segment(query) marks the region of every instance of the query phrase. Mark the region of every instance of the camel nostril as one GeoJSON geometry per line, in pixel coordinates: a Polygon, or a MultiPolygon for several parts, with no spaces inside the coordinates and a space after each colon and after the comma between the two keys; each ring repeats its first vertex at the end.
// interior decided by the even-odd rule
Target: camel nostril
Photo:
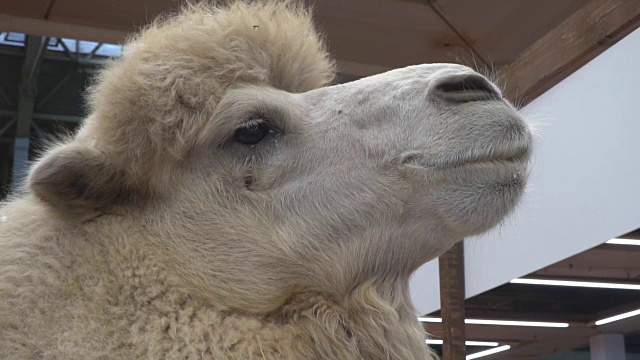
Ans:
{"type": "Polygon", "coordinates": [[[501,98],[499,90],[483,77],[479,75],[471,74],[467,74],[463,75],[458,75],[450,76],[441,80],[435,87],[435,91],[450,100],[466,102],[470,101],[487,100],[497,100],[501,98]]]}

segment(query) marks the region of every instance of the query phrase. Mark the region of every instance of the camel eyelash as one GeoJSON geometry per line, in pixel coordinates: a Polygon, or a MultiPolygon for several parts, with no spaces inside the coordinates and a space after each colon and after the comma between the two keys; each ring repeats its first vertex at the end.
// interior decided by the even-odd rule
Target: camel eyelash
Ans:
{"type": "Polygon", "coordinates": [[[265,122],[269,124],[273,130],[279,133],[285,133],[287,127],[288,113],[279,107],[272,104],[260,104],[262,105],[254,109],[247,115],[246,120],[241,126],[255,122],[265,122]]]}

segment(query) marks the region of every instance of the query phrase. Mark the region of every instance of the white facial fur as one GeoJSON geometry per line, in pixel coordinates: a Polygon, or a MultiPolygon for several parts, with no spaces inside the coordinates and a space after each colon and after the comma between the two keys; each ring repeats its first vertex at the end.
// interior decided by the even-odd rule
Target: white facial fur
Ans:
{"type": "Polygon", "coordinates": [[[229,92],[217,107],[206,145],[192,152],[184,162],[174,188],[150,209],[148,221],[154,223],[160,211],[162,224],[149,226],[162,232],[153,237],[180,260],[175,267],[204,296],[236,309],[252,312],[267,312],[279,307],[292,293],[309,290],[326,292],[340,298],[366,279],[407,278],[417,267],[436,256],[462,238],[483,232],[497,224],[513,209],[524,189],[531,141],[530,129],[512,106],[500,98],[496,87],[482,78],[493,95],[480,91],[446,92],[441,84],[458,82],[466,76],[482,77],[470,69],[457,64],[418,65],[344,84],[293,94],[266,87],[239,87],[229,92]],[[278,131],[252,147],[232,141],[234,128],[257,118],[273,125],[278,131]]]}

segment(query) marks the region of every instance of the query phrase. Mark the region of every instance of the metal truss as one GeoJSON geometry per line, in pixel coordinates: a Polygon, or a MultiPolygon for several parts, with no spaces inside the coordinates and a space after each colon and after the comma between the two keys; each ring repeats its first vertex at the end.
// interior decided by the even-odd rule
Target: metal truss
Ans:
{"type": "Polygon", "coordinates": [[[32,131],[40,138],[46,137],[45,133],[37,123],[50,121],[78,123],[82,121],[82,117],[73,115],[51,114],[42,111],[51,100],[69,81],[77,71],[88,76],[97,68],[106,64],[107,60],[95,56],[104,44],[98,43],[88,52],[80,53],[80,43],[75,44],[75,51],[71,50],[65,41],[58,39],[53,43],[46,37],[27,35],[24,42],[25,47],[0,46],[0,55],[24,57],[18,93],[18,101],[15,105],[8,96],[4,88],[0,86],[0,101],[15,110],[0,110],[0,117],[8,118],[0,128],[0,139],[9,129],[15,129],[15,137],[13,141],[13,149],[12,188],[18,186],[23,180],[26,174],[31,139],[30,135],[32,131]],[[36,99],[38,92],[37,83],[40,67],[43,60],[69,62],[75,65],[54,85],[36,99]]]}

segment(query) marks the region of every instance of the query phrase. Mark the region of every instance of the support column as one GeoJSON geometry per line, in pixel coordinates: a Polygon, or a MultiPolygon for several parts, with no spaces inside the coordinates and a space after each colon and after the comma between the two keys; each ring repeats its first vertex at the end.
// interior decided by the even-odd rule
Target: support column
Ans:
{"type": "Polygon", "coordinates": [[[590,338],[590,360],[625,360],[626,358],[624,338],[622,334],[600,334],[590,338]]]}
{"type": "Polygon", "coordinates": [[[465,293],[464,270],[464,256],[463,243],[462,240],[439,258],[441,312],[443,323],[443,359],[452,360],[465,360],[466,354],[465,337],[465,309],[464,305],[465,293]]]}
{"type": "Polygon", "coordinates": [[[26,44],[26,55],[24,60],[19,92],[17,111],[15,116],[17,121],[16,136],[14,144],[14,151],[12,177],[12,189],[21,183],[26,175],[30,142],[30,135],[36,88],[36,82],[42,53],[46,47],[46,38],[38,36],[27,35],[26,44]]]}

